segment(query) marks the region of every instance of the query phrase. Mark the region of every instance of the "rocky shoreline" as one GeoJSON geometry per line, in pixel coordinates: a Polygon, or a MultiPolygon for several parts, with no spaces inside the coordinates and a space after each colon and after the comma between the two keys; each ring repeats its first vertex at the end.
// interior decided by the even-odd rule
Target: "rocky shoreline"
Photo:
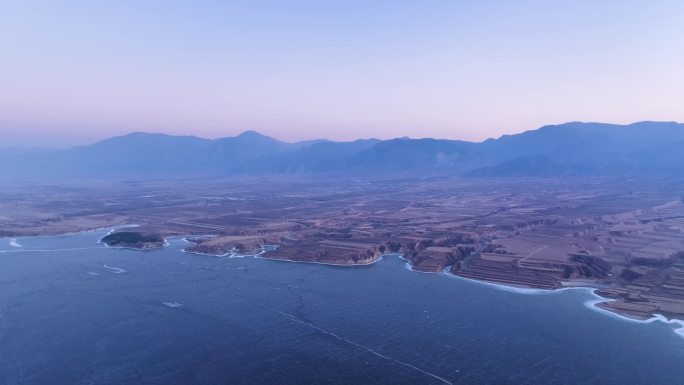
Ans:
{"type": "MultiPolygon", "coordinates": [[[[352,248],[346,243],[344,248],[335,250],[329,243],[324,249],[316,249],[316,244],[309,242],[294,242],[278,245],[272,240],[256,237],[206,236],[190,236],[182,239],[191,245],[182,249],[183,252],[218,257],[244,257],[249,256],[280,261],[322,264],[334,266],[360,266],[371,265],[381,260],[385,256],[395,254],[405,260],[409,269],[416,272],[431,273],[443,273],[470,280],[522,292],[533,291],[551,292],[576,288],[590,290],[599,300],[592,303],[593,307],[634,321],[647,322],[658,320],[669,323],[681,323],[684,317],[684,313],[663,311],[659,307],[634,297],[629,297],[629,289],[615,284],[581,278],[564,280],[557,277],[550,286],[546,283],[542,284],[532,275],[482,274],[465,273],[464,262],[475,253],[475,248],[467,248],[463,254],[453,259],[450,265],[443,265],[423,256],[417,252],[422,246],[407,247],[399,243],[393,242],[377,246],[371,246],[359,244],[352,248]],[[434,262],[425,265],[426,260],[434,262]]],[[[141,250],[149,250],[169,246],[166,237],[158,232],[122,230],[118,232],[115,227],[98,241],[108,247],[141,250]]]]}
{"type": "MultiPolygon", "coordinates": [[[[415,247],[409,252],[401,245],[391,243],[379,246],[336,254],[329,250],[303,249],[316,246],[300,242],[296,246],[266,245],[253,238],[252,243],[226,244],[227,239],[220,237],[201,237],[184,239],[193,245],[182,250],[186,252],[219,257],[226,256],[236,257],[249,256],[282,261],[323,264],[335,266],[360,266],[373,264],[389,254],[399,254],[407,263],[407,267],[413,271],[427,273],[443,273],[472,280],[513,289],[546,291],[550,292],[575,288],[582,288],[590,290],[602,300],[592,305],[597,308],[635,321],[648,321],[660,316],[668,320],[675,320],[682,318],[682,314],[663,312],[656,306],[637,302],[631,302],[618,294],[623,290],[619,285],[582,278],[564,280],[559,277],[540,276],[533,273],[514,271],[492,274],[477,274],[470,270],[465,270],[463,261],[473,253],[475,249],[469,246],[462,246],[463,253],[459,257],[455,256],[452,264],[445,266],[438,263],[426,264],[425,261],[430,259],[418,253],[415,247]]],[[[440,254],[433,250],[433,254],[440,254]]]]}

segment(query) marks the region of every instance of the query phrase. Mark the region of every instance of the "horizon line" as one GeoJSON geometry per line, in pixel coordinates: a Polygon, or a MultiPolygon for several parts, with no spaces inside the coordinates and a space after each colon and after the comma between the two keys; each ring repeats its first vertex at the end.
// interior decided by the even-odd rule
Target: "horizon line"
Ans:
{"type": "Polygon", "coordinates": [[[462,139],[455,139],[431,137],[417,137],[405,136],[382,139],[375,137],[361,137],[350,140],[334,140],[321,137],[306,139],[295,141],[288,141],[282,140],[270,135],[265,134],[253,129],[247,129],[231,136],[221,136],[212,138],[191,134],[180,134],[152,131],[133,131],[123,134],[104,137],[88,143],[58,147],[36,146],[16,146],[0,147],[0,150],[66,150],[81,147],[91,146],[105,141],[137,134],[158,135],[181,138],[186,137],[209,141],[213,141],[238,137],[250,133],[254,133],[260,136],[272,139],[282,143],[291,144],[297,144],[309,142],[323,142],[348,143],[363,140],[372,140],[383,141],[401,139],[419,140],[427,139],[457,141],[473,143],[482,143],[491,140],[497,140],[504,137],[522,134],[527,132],[536,131],[548,127],[552,127],[565,126],[573,124],[596,124],[623,127],[646,123],[671,124],[682,125],[682,122],[671,120],[641,120],[626,124],[592,121],[569,121],[561,123],[543,125],[539,127],[511,133],[506,133],[496,137],[490,137],[477,141],[462,139]]]}

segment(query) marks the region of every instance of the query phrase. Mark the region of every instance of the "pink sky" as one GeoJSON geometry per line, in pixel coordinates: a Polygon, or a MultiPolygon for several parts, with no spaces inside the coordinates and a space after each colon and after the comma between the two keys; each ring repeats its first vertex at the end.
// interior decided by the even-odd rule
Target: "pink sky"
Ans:
{"type": "Polygon", "coordinates": [[[568,121],[596,121],[623,123],[645,120],[684,121],[684,43],[684,3],[676,1],[577,1],[560,4],[538,0],[514,2],[294,2],[236,2],[208,5],[125,2],[77,4],[46,2],[9,2],[0,16],[0,85],[0,147],[16,145],[67,146],[139,130],[210,137],[231,136],[249,128],[286,141],[322,138],[349,140],[364,137],[431,137],[477,140],[568,121]]]}

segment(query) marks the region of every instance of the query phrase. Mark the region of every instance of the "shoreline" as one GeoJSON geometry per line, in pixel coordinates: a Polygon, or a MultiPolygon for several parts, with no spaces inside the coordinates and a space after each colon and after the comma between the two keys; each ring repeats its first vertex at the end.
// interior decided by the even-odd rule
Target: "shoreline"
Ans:
{"type": "MultiPolygon", "coordinates": [[[[303,261],[269,257],[263,256],[272,250],[267,250],[266,247],[278,247],[278,245],[265,245],[255,254],[239,254],[234,248],[227,252],[219,255],[192,251],[187,250],[186,248],[182,248],[180,251],[185,253],[199,255],[222,258],[239,258],[250,257],[275,261],[302,263],[316,264],[343,267],[368,266],[372,265],[382,260],[384,256],[390,256],[398,253],[384,254],[369,262],[348,264],[336,263],[330,263],[314,261],[303,261]]],[[[187,243],[198,244],[183,236],[182,240],[187,243]]]]}
{"type": "Polygon", "coordinates": [[[390,256],[394,254],[384,254],[369,262],[361,263],[346,264],[334,263],[330,263],[314,261],[302,261],[285,259],[266,257],[261,256],[262,254],[254,256],[255,258],[264,259],[275,261],[289,262],[294,263],[303,263],[324,265],[338,267],[348,267],[352,268],[355,267],[359,267],[370,266],[375,264],[380,261],[382,261],[385,256],[390,256]]]}
{"type": "MultiPolygon", "coordinates": [[[[582,303],[587,309],[601,313],[622,321],[644,324],[659,322],[670,325],[680,325],[672,331],[684,339],[684,319],[674,318],[670,319],[659,313],[655,313],[648,319],[639,319],[603,308],[598,305],[615,301],[614,299],[603,297],[595,292],[601,288],[584,285],[568,286],[551,290],[503,284],[490,281],[467,278],[448,272],[449,267],[439,272],[421,271],[413,269],[409,260],[404,257],[402,253],[391,253],[383,254],[370,262],[349,264],[341,264],[312,261],[301,261],[268,257],[262,256],[269,251],[264,247],[276,245],[265,245],[255,254],[239,254],[233,249],[221,255],[211,254],[189,251],[184,248],[179,249],[180,252],[219,258],[241,258],[250,257],[275,261],[324,265],[342,267],[370,266],[382,261],[385,257],[396,256],[406,263],[404,267],[411,272],[418,273],[445,275],[453,279],[458,279],[512,293],[527,295],[548,295],[563,291],[572,290],[585,291],[595,298],[582,303]]],[[[165,243],[161,246],[147,249],[143,248],[109,246],[101,240],[118,229],[141,227],[136,224],[125,224],[112,227],[107,227],[55,235],[46,235],[26,236],[21,238],[40,237],[55,237],[75,235],[107,230],[109,231],[96,242],[102,244],[104,248],[141,251],[148,251],[165,248],[171,246],[169,239],[180,238],[183,242],[197,244],[189,240],[189,236],[183,236],[163,237],[165,243]]],[[[45,252],[67,250],[96,249],[94,248],[74,248],[72,249],[49,249],[33,250],[29,249],[17,250],[4,250],[0,252],[5,253],[30,252],[45,252]]],[[[2,239],[7,239],[11,247],[22,248],[20,244],[16,243],[17,237],[3,237],[2,239]]]]}
{"type": "Polygon", "coordinates": [[[405,258],[403,253],[396,253],[401,260],[405,261],[405,263],[404,268],[410,271],[415,273],[430,274],[440,274],[440,272],[428,271],[422,271],[414,269],[412,264],[411,264],[409,259],[405,258]]]}
{"type": "Polygon", "coordinates": [[[141,227],[137,224],[119,224],[121,225],[108,226],[74,231],[60,232],[51,233],[35,234],[30,234],[16,235],[0,237],[0,239],[9,239],[32,238],[60,237],[75,235],[90,233],[108,230],[112,231],[121,228],[130,228],[141,227]]]}
{"type": "MultiPolygon", "coordinates": [[[[185,247],[180,249],[180,251],[185,253],[197,255],[207,256],[220,258],[224,258],[226,257],[230,258],[243,257],[238,255],[234,252],[235,248],[233,248],[223,254],[213,254],[191,251],[187,250],[185,247]]],[[[191,244],[197,245],[198,243],[191,241],[188,236],[180,236],[183,242],[191,244]]],[[[207,234],[206,237],[210,237],[207,234]]],[[[215,235],[210,235],[213,236],[215,235]]]]}
{"type": "MultiPolygon", "coordinates": [[[[603,308],[598,305],[615,301],[614,299],[603,297],[595,292],[601,288],[580,284],[572,286],[567,286],[551,290],[503,284],[490,281],[471,279],[454,274],[448,271],[450,266],[439,272],[422,271],[414,269],[409,260],[401,253],[393,253],[383,254],[375,260],[367,263],[349,264],[340,264],[311,261],[299,261],[275,258],[271,258],[263,256],[267,251],[262,249],[259,253],[252,255],[240,255],[236,253],[230,254],[229,258],[236,258],[251,257],[276,261],[316,264],[332,266],[350,267],[361,266],[369,266],[383,260],[384,257],[396,256],[405,262],[404,268],[414,273],[433,274],[440,274],[445,275],[451,278],[465,280],[472,283],[484,285],[512,293],[528,295],[549,295],[564,291],[574,290],[585,291],[595,298],[582,303],[587,309],[607,315],[619,320],[644,324],[649,324],[658,321],[668,324],[675,324],[681,326],[672,330],[684,339],[684,319],[679,319],[675,318],[669,319],[661,314],[657,313],[646,319],[639,319],[603,308]]],[[[217,256],[209,254],[192,252],[182,249],[181,251],[193,254],[197,254],[211,256],[217,256]]],[[[189,243],[194,243],[184,238],[182,239],[189,243]]],[[[220,257],[228,255],[227,253],[220,257]]]]}
{"type": "Polygon", "coordinates": [[[673,329],[674,333],[684,338],[684,320],[675,318],[669,319],[663,315],[658,313],[654,314],[649,319],[639,319],[602,308],[596,305],[615,301],[614,299],[603,297],[596,293],[599,288],[588,286],[570,286],[552,290],[528,288],[502,284],[488,281],[478,280],[468,278],[456,275],[446,271],[439,273],[450,277],[448,278],[463,280],[473,283],[494,288],[498,290],[505,291],[510,293],[526,295],[552,295],[564,291],[583,291],[589,293],[595,299],[586,301],[582,304],[589,309],[622,321],[643,324],[649,324],[659,321],[666,324],[675,324],[681,326],[673,329]]]}

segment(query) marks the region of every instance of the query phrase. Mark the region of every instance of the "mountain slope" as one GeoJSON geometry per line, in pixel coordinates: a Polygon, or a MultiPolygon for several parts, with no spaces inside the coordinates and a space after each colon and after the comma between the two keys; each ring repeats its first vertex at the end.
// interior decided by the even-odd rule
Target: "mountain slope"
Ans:
{"type": "Polygon", "coordinates": [[[162,134],[134,133],[101,141],[92,145],[75,147],[67,150],[0,150],[0,170],[6,178],[88,178],[129,177],[140,178],[333,172],[349,174],[384,173],[440,174],[486,177],[575,175],[642,174],[684,175],[684,164],[681,160],[684,152],[684,125],[672,122],[641,122],[628,125],[572,122],[504,136],[478,143],[454,140],[401,138],[386,140],[367,139],[350,142],[316,141],[287,143],[250,131],[231,137],[211,140],[188,136],[174,136],[162,134]]]}
{"type": "Polygon", "coordinates": [[[628,125],[621,125],[601,123],[592,123],[572,122],[559,125],[546,126],[514,135],[506,135],[496,139],[491,139],[482,143],[482,150],[500,159],[509,160],[520,156],[539,155],[547,155],[559,159],[568,160],[599,159],[619,156],[661,145],[678,140],[684,140],[684,125],[673,122],[641,122],[628,125]]]}
{"type": "Polygon", "coordinates": [[[348,169],[351,159],[359,153],[371,148],[381,141],[374,139],[361,139],[351,142],[335,142],[329,141],[313,143],[309,145],[292,152],[269,155],[260,158],[245,167],[245,171],[273,172],[280,173],[311,172],[330,172],[348,169]]]}
{"type": "MultiPolygon", "coordinates": [[[[498,139],[491,139],[482,143],[482,150],[488,157],[488,165],[467,174],[476,176],[557,175],[594,175],[643,173],[647,171],[635,158],[635,154],[645,154],[651,149],[663,146],[667,147],[669,143],[684,140],[684,125],[673,122],[642,122],[626,125],[572,122],[560,125],[549,126],[515,135],[504,136],[498,139]]],[[[655,169],[668,173],[675,172],[679,167],[671,161],[668,165],[654,160],[649,162],[651,171],[655,169]]]]}

